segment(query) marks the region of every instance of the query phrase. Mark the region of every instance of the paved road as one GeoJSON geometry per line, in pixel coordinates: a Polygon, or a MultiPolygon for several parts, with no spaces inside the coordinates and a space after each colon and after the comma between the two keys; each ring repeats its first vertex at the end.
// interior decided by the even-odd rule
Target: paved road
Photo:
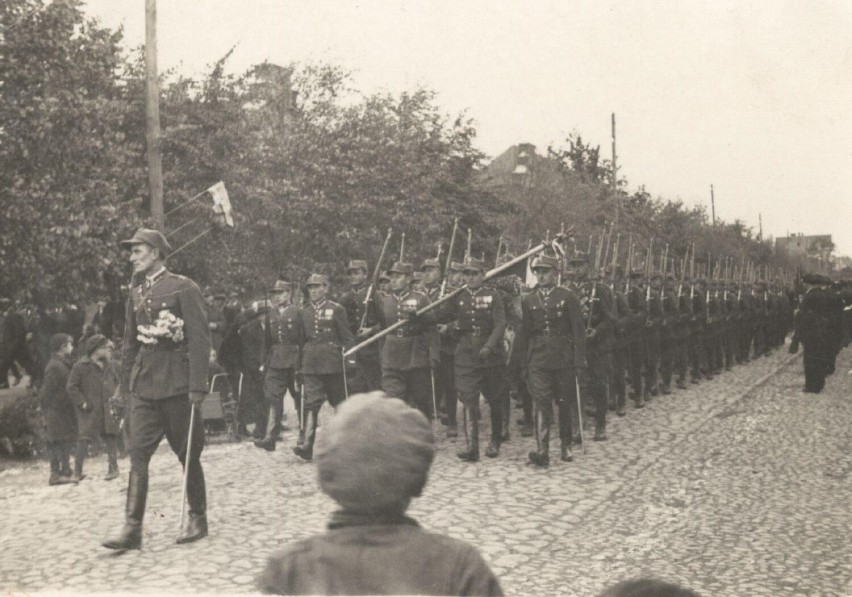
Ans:
{"type": "MultiPolygon", "coordinates": [[[[645,574],[676,581],[708,595],[852,595],[852,475],[852,377],[844,373],[852,367],[852,350],[847,350],[823,395],[802,394],[801,360],[780,352],[671,396],[662,397],[610,424],[608,442],[590,444],[588,454],[542,472],[524,464],[533,440],[514,436],[499,458],[471,465],[455,459],[456,442],[442,440],[428,487],[410,511],[425,527],[467,540],[480,547],[509,594],[593,595],[615,581],[645,574]]],[[[208,478],[211,537],[191,546],[176,546],[181,476],[176,460],[165,447],[153,458],[143,551],[116,555],[99,548],[99,541],[120,527],[128,462],[123,460],[120,480],[101,481],[106,465],[102,458],[87,462],[91,478],[76,486],[46,487],[47,464],[12,468],[0,473],[0,589],[16,591],[69,590],[84,591],[248,592],[268,553],[281,544],[320,531],[334,504],[317,491],[313,466],[294,457],[286,445],[269,454],[246,444],[209,444],[203,458],[208,478]]]]}

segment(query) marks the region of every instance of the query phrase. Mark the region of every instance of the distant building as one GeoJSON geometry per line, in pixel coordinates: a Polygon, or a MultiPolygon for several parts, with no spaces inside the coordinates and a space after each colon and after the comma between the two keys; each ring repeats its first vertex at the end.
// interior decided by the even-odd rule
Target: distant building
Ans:
{"type": "Polygon", "coordinates": [[[830,259],[834,246],[831,235],[820,235],[806,236],[801,234],[777,238],[775,242],[776,250],[780,250],[784,251],[792,258],[821,258],[826,261],[830,259]]]}
{"type": "Polygon", "coordinates": [[[528,143],[520,143],[517,145],[513,145],[493,160],[488,166],[488,172],[491,177],[500,178],[507,176],[516,176],[520,178],[531,173],[539,159],[544,159],[536,155],[536,150],[535,145],[528,143]]]}

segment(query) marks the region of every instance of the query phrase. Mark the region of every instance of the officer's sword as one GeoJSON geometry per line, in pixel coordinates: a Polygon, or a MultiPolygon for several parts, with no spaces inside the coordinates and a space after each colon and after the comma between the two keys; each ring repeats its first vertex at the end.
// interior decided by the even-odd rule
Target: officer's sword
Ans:
{"type": "Polygon", "coordinates": [[[430,368],[431,386],[432,397],[433,409],[433,420],[437,420],[437,413],[436,390],[435,381],[434,370],[430,368]]]}
{"type": "Polygon", "coordinates": [[[578,419],[580,435],[582,453],[585,454],[586,452],[586,448],[584,438],[583,426],[582,405],[580,388],[578,379],[575,374],[575,386],[577,399],[578,411],[578,419]]]}
{"type": "MultiPolygon", "coordinates": [[[[346,362],[345,349],[341,345],[341,354],[343,374],[344,389],[345,393],[345,398],[347,399],[349,398],[348,385],[346,370],[346,362]]],[[[433,380],[433,400],[434,398],[434,378],[433,380]]]]}
{"type": "Polygon", "coordinates": [[[182,490],[182,500],[180,522],[180,529],[184,527],[185,514],[187,501],[188,477],[188,473],[191,460],[191,448],[195,416],[197,408],[195,404],[191,402],[191,413],[189,427],[189,432],[187,438],[187,447],[184,464],[184,476],[182,490]]]}

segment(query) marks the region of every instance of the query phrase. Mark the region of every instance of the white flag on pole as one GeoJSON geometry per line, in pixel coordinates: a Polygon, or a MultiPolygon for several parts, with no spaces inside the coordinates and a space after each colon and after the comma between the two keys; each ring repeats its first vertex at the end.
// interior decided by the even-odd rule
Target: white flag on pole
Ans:
{"type": "Polygon", "coordinates": [[[224,182],[220,181],[206,190],[212,196],[214,204],[213,209],[214,213],[221,214],[226,224],[230,227],[235,226],[232,214],[232,208],[224,182]]]}

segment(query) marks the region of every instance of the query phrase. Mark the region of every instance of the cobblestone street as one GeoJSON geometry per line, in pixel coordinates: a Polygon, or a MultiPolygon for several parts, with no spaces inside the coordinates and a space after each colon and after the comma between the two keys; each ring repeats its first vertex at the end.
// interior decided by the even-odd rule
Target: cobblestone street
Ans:
{"type": "MultiPolygon", "coordinates": [[[[441,440],[429,484],[410,512],[425,528],[470,541],[482,551],[509,595],[593,595],[614,582],[644,574],[682,583],[706,595],[852,595],[852,375],[852,351],[845,350],[823,394],[802,394],[802,357],[779,352],[684,391],[656,398],[640,411],[629,407],[626,418],[610,417],[607,443],[589,442],[586,456],[576,450],[573,464],[553,459],[549,470],[536,470],[525,463],[534,441],[515,433],[498,458],[468,465],[455,458],[458,440],[441,440]]],[[[249,592],[269,553],[282,544],[321,531],[334,504],[317,490],[313,465],[300,461],[290,450],[295,434],[290,430],[276,452],[259,451],[248,442],[228,443],[213,439],[202,457],[207,477],[211,537],[189,546],[175,546],[180,510],[181,470],[165,442],[153,460],[143,550],[114,555],[99,546],[102,539],[120,529],[129,460],[120,461],[122,477],[109,483],[101,479],[107,468],[104,456],[87,461],[87,479],[78,485],[47,487],[48,463],[10,467],[0,473],[0,590],[15,592],[48,591],[249,592]]]]}

